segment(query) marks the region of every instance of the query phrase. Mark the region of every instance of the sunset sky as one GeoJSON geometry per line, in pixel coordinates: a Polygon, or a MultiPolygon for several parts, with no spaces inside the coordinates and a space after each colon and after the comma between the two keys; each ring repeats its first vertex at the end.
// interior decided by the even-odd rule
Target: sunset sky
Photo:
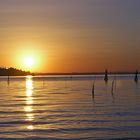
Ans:
{"type": "Polygon", "coordinates": [[[14,67],[29,70],[36,72],[92,72],[103,71],[107,68],[111,71],[132,71],[140,68],[140,0],[0,0],[0,67],[14,67]],[[23,60],[27,58],[32,58],[34,64],[29,68],[27,68],[23,60]]]}

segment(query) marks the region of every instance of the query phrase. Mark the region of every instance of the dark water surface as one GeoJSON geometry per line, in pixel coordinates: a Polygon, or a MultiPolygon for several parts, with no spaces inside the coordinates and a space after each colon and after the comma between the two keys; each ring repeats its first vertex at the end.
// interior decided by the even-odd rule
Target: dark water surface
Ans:
{"type": "Polygon", "coordinates": [[[95,82],[95,90],[93,95],[92,92],[92,88],[95,77],[93,76],[61,76],[39,77],[11,77],[9,82],[7,81],[7,77],[1,77],[0,80],[0,138],[7,139],[11,138],[16,139],[14,138],[35,139],[57,139],[82,140],[107,139],[123,138],[126,139],[140,139],[140,84],[133,81],[133,76],[117,76],[112,90],[112,81],[115,77],[111,75],[109,82],[105,83],[102,76],[97,76],[95,82]]]}

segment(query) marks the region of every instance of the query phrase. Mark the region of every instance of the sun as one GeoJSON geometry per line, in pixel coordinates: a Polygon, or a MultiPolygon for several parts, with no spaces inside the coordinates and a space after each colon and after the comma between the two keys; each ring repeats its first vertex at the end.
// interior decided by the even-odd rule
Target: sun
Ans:
{"type": "Polygon", "coordinates": [[[25,57],[23,63],[24,61],[24,66],[27,68],[32,68],[35,63],[35,61],[33,57],[25,57]]]}

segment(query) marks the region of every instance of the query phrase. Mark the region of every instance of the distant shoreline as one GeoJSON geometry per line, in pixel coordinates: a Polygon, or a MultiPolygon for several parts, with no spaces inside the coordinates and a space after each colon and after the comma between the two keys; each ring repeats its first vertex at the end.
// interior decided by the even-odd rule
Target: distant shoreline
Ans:
{"type": "MultiPolygon", "coordinates": [[[[42,75],[103,75],[106,73],[104,72],[94,72],[92,73],[34,73],[35,76],[42,75]]],[[[127,74],[125,75],[130,74],[135,74],[135,72],[108,72],[109,75],[116,75],[114,74],[118,75],[117,74],[123,75],[127,74]]],[[[140,73],[140,72],[138,73],[139,75],[140,73]]]]}
{"type": "MultiPolygon", "coordinates": [[[[70,73],[66,72],[56,72],[48,73],[50,72],[46,73],[42,73],[36,72],[25,71],[10,67],[11,68],[1,68],[0,66],[0,76],[25,76],[30,75],[34,76],[53,75],[104,75],[105,73],[106,72],[68,72],[70,73]]],[[[140,72],[137,71],[123,71],[113,72],[110,71],[106,73],[108,74],[109,75],[115,75],[120,74],[121,76],[121,74],[125,75],[130,74],[136,74],[136,73],[137,72],[138,75],[139,73],[140,75],[140,72]]]]}
{"type": "MultiPolygon", "coordinates": [[[[102,75],[106,74],[102,72],[100,73],[34,73],[19,75],[13,75],[15,74],[7,75],[1,75],[0,73],[0,77],[5,76],[30,76],[28,75],[35,76],[50,76],[57,75],[55,76],[59,75],[61,76],[62,75],[66,75],[70,76],[75,75],[84,75],[82,76],[86,75],[84,76],[89,75],[102,75]]],[[[135,72],[112,72],[108,73],[108,75],[126,75],[135,74],[135,72]]],[[[140,73],[140,72],[138,73],[139,75],[140,73]]]]}

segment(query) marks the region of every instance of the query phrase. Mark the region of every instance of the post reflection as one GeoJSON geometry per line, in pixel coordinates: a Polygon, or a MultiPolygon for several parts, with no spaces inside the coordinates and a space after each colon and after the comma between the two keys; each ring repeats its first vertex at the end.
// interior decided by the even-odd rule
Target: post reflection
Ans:
{"type": "MultiPolygon", "coordinates": [[[[29,121],[30,122],[34,120],[34,114],[32,113],[33,111],[32,105],[33,103],[33,96],[32,98],[33,90],[33,85],[32,76],[27,76],[26,79],[26,105],[24,109],[26,114],[26,121],[29,121]]],[[[33,125],[28,125],[27,128],[29,130],[33,130],[33,128],[34,130],[33,125]]]]}

